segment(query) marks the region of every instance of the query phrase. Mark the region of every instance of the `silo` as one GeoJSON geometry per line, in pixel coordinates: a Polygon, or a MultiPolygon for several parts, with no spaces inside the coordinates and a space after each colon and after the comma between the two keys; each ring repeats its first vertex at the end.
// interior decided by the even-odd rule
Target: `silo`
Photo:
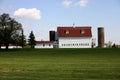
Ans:
{"type": "Polygon", "coordinates": [[[55,41],[55,31],[49,31],[49,40],[51,41],[55,41]]]}
{"type": "Polygon", "coordinates": [[[55,41],[58,41],[58,34],[59,33],[55,32],[55,41]]]}
{"type": "Polygon", "coordinates": [[[98,30],[98,47],[103,48],[104,48],[104,28],[103,27],[99,27],[98,30]]]}

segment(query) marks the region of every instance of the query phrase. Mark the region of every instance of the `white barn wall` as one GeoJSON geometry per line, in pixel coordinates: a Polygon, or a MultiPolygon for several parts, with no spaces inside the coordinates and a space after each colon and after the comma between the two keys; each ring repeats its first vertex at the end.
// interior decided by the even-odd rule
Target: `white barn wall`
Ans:
{"type": "Polygon", "coordinates": [[[91,37],[59,37],[59,48],[91,48],[92,42],[91,37]]]}
{"type": "Polygon", "coordinates": [[[53,44],[44,44],[44,47],[43,44],[37,44],[36,43],[35,48],[53,48],[53,44]]]}

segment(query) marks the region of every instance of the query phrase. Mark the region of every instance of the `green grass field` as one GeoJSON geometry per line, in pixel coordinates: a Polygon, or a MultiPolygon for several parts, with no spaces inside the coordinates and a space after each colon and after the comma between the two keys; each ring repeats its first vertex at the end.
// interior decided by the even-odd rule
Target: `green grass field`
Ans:
{"type": "Polygon", "coordinates": [[[114,49],[17,49],[5,51],[6,50],[1,50],[0,53],[0,80],[120,80],[120,49],[112,48],[114,49]]]}

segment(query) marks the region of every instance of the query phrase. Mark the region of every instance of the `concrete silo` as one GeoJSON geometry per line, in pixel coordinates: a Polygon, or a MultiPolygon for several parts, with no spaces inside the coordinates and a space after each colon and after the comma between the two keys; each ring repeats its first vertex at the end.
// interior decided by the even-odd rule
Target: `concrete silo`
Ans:
{"type": "Polygon", "coordinates": [[[98,47],[103,48],[104,48],[104,44],[105,40],[104,35],[104,28],[103,27],[99,27],[98,30],[98,47]]]}

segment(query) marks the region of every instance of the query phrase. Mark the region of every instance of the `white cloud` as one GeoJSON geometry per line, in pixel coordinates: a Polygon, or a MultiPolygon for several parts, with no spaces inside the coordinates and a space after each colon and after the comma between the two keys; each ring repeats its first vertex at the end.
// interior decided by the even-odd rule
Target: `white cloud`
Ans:
{"type": "Polygon", "coordinates": [[[24,8],[21,8],[19,9],[14,12],[14,16],[25,18],[29,19],[33,19],[37,20],[41,19],[41,14],[40,10],[38,10],[35,8],[28,9],[24,8]]]}
{"type": "Polygon", "coordinates": [[[88,0],[81,0],[77,2],[76,5],[79,5],[81,7],[86,7],[88,3],[88,0]]]}
{"type": "Polygon", "coordinates": [[[75,6],[86,7],[88,3],[88,0],[77,0],[76,2],[71,0],[64,0],[62,3],[63,6],[69,8],[67,7],[72,7],[70,6],[74,7],[75,6]]]}
{"type": "Polygon", "coordinates": [[[64,0],[62,3],[64,7],[70,7],[72,5],[72,1],[68,0],[64,0]]]}

